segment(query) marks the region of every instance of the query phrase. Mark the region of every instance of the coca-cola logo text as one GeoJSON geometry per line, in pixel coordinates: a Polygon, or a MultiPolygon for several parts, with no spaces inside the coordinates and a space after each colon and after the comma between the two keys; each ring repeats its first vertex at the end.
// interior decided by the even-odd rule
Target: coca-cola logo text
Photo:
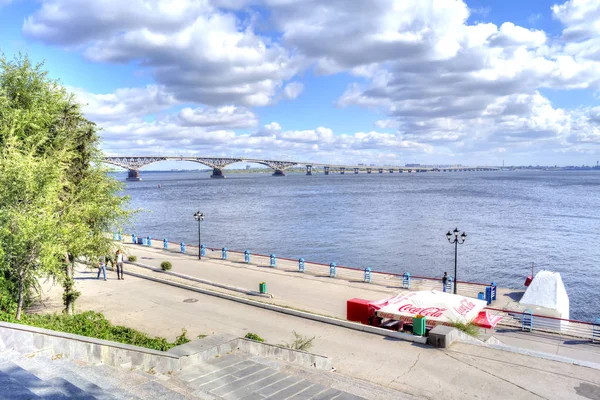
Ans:
{"type": "Polygon", "coordinates": [[[474,309],[475,306],[476,305],[467,299],[463,299],[456,308],[455,306],[454,309],[458,314],[464,316],[469,312],[474,309]]]}
{"type": "Polygon", "coordinates": [[[437,318],[441,317],[446,310],[446,308],[432,307],[417,307],[411,304],[406,304],[399,307],[399,312],[406,312],[414,315],[419,314],[426,317],[433,317],[437,318]]]}

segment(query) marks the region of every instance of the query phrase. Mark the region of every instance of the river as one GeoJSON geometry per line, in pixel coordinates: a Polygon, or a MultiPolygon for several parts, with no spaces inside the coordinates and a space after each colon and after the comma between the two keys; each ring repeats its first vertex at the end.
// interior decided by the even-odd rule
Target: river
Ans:
{"type": "MultiPolygon", "coordinates": [[[[515,171],[489,172],[317,175],[289,174],[284,177],[273,177],[268,174],[229,174],[227,179],[210,179],[208,172],[141,172],[141,182],[127,182],[125,192],[131,196],[131,207],[145,210],[137,215],[132,228],[138,235],[198,245],[197,224],[192,214],[200,209],[206,216],[202,226],[202,243],[209,247],[222,247],[307,260],[398,273],[409,272],[413,275],[440,276],[446,271],[453,276],[454,264],[454,246],[447,243],[446,232],[457,227],[468,235],[465,243],[458,247],[458,279],[485,283],[494,281],[501,286],[521,289],[534,261],[536,271],[542,268],[560,272],[570,298],[570,314],[573,319],[594,320],[600,316],[600,297],[596,285],[600,285],[600,171],[515,171]]],[[[127,174],[120,173],[115,176],[122,181],[127,174]]]]}

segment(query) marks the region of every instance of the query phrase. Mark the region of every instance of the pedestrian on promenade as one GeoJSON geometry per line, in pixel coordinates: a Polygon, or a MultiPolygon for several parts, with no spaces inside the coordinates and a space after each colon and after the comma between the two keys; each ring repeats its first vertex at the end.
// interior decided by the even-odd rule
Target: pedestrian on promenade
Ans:
{"type": "Polygon", "coordinates": [[[109,263],[111,271],[114,271],[115,261],[115,257],[114,259],[110,253],[105,256],[107,266],[109,263]]]}
{"type": "Polygon", "coordinates": [[[124,260],[123,255],[120,250],[117,250],[115,259],[116,261],[118,279],[120,280],[124,280],[123,273],[124,260]]]}
{"type": "Polygon", "coordinates": [[[106,275],[106,267],[104,257],[101,257],[99,263],[97,279],[101,278],[100,277],[100,273],[102,272],[103,273],[104,281],[106,281],[107,280],[106,275]]]}
{"type": "Polygon", "coordinates": [[[448,277],[447,272],[444,272],[444,275],[442,279],[443,286],[443,290],[446,291],[446,286],[448,282],[448,277]]]}

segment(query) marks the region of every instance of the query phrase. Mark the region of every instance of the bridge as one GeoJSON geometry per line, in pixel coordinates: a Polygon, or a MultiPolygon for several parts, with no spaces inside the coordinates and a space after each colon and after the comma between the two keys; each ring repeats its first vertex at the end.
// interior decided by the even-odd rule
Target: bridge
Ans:
{"type": "Polygon", "coordinates": [[[325,175],[332,173],[344,174],[348,171],[357,174],[361,172],[369,174],[373,172],[383,173],[444,172],[475,171],[500,171],[499,167],[467,167],[463,166],[457,167],[423,167],[419,166],[413,167],[352,165],[342,165],[319,163],[287,161],[256,159],[251,158],[217,157],[151,156],[107,156],[103,158],[103,162],[123,168],[129,171],[127,181],[140,181],[140,168],[154,163],[164,161],[189,161],[202,164],[213,169],[211,178],[226,178],[222,170],[228,166],[240,162],[261,164],[274,170],[273,176],[284,176],[287,169],[298,166],[305,166],[307,175],[312,175],[313,168],[322,168],[325,175]]]}

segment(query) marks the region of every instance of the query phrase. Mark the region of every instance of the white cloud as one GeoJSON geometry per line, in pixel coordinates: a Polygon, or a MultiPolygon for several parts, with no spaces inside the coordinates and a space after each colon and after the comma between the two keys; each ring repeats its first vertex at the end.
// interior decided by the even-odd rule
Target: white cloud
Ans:
{"type": "Polygon", "coordinates": [[[178,103],[172,95],[165,92],[164,88],[156,85],[149,85],[143,88],[125,88],[117,89],[114,93],[104,94],[96,94],[88,92],[80,88],[69,88],[69,90],[77,96],[78,101],[84,105],[83,108],[88,118],[96,122],[111,121],[143,117],[169,108],[178,103]]]}
{"type": "MultiPolygon", "coordinates": [[[[251,18],[246,21],[239,20],[235,13],[220,9],[208,1],[179,0],[172,2],[153,0],[99,0],[91,2],[82,0],[48,0],[43,2],[41,8],[25,20],[23,31],[27,37],[81,51],[91,60],[102,62],[125,63],[135,62],[151,69],[158,84],[165,87],[180,101],[216,105],[233,104],[251,106],[263,106],[271,103],[286,81],[292,78],[298,69],[297,62],[285,48],[267,38],[256,35],[251,18]]],[[[226,6],[228,2],[220,1],[217,5],[226,6]]]]}
{"type": "Polygon", "coordinates": [[[205,141],[219,151],[248,152],[268,153],[271,148],[347,159],[360,154],[398,154],[407,151],[441,157],[519,152],[538,151],[585,152],[597,147],[599,119],[595,108],[560,109],[542,95],[543,89],[600,91],[600,2],[593,0],[571,0],[552,6],[553,17],[565,26],[560,38],[507,21],[500,26],[490,23],[471,23],[470,14],[486,12],[469,9],[462,0],[384,0],[364,1],[216,0],[161,2],[157,0],[116,1],[47,0],[23,23],[25,36],[80,52],[93,61],[119,63],[136,63],[152,73],[157,84],[142,88],[123,89],[107,95],[88,95],[88,111],[94,119],[107,122],[107,143],[117,139],[114,132],[132,130],[140,133],[140,142],[159,148],[162,135],[182,136],[182,145],[203,147],[205,141]],[[344,93],[340,93],[336,104],[343,107],[358,106],[377,111],[376,129],[395,129],[397,133],[365,132],[342,134],[321,126],[324,122],[298,120],[297,129],[284,129],[274,121],[244,136],[231,130],[254,128],[259,124],[255,107],[275,104],[278,100],[297,98],[303,90],[302,73],[313,67],[317,74],[345,73],[344,78],[351,77],[344,93]],[[163,115],[176,106],[188,106],[176,114],[163,115]],[[158,114],[153,122],[144,122],[142,116],[158,114]]]}
{"type": "Polygon", "coordinates": [[[217,127],[233,129],[237,128],[240,129],[255,127],[258,123],[256,115],[249,110],[234,106],[225,106],[213,109],[199,108],[193,109],[188,107],[181,110],[177,116],[180,123],[184,126],[213,127],[217,127]]]}
{"type": "Polygon", "coordinates": [[[400,123],[396,120],[392,120],[388,119],[389,120],[378,120],[375,122],[375,126],[382,129],[395,129],[400,127],[400,123]]]}
{"type": "Polygon", "coordinates": [[[287,84],[284,89],[285,97],[289,99],[294,99],[298,97],[303,90],[304,89],[304,85],[302,83],[298,82],[292,82],[288,84],[287,84]]]}
{"type": "Polygon", "coordinates": [[[566,26],[562,33],[562,39],[567,42],[565,49],[566,53],[570,54],[582,59],[600,61],[600,2],[593,0],[570,0],[560,5],[552,6],[553,16],[566,26]]]}

